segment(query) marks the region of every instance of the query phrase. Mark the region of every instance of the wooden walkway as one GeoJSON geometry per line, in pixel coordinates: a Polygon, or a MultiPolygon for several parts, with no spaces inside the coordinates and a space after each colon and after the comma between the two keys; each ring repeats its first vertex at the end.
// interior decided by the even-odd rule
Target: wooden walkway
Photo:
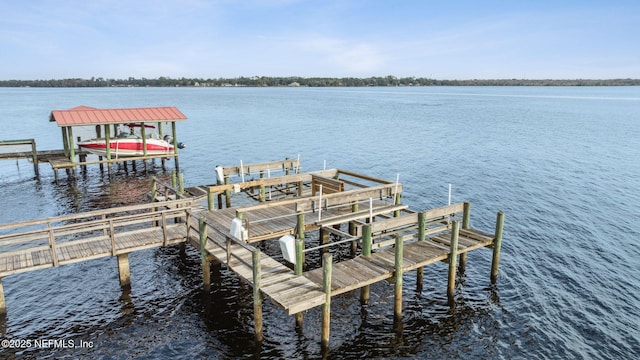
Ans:
{"type": "Polygon", "coordinates": [[[9,275],[103,257],[120,255],[144,249],[168,245],[185,241],[187,230],[186,223],[174,223],[178,219],[183,220],[189,216],[187,211],[192,207],[190,199],[159,204],[147,204],[89,212],[85,213],[17,223],[0,226],[0,278],[9,275]]]}
{"type": "MultiPolygon", "coordinates": [[[[397,318],[402,306],[402,273],[418,270],[418,283],[422,282],[422,268],[438,261],[449,261],[448,287],[447,292],[450,302],[453,297],[457,258],[463,268],[468,252],[485,247],[493,248],[491,279],[495,283],[502,239],[503,213],[498,213],[495,234],[489,234],[470,227],[470,203],[460,203],[419,212],[411,210],[400,202],[403,185],[335,169],[307,174],[296,174],[231,184],[225,179],[225,184],[189,188],[186,194],[161,183],[165,191],[158,191],[156,178],[152,184],[151,198],[166,200],[148,204],[103,210],[0,226],[0,312],[6,312],[1,277],[29,271],[109,256],[117,257],[121,286],[129,285],[128,253],[139,250],[188,242],[201,252],[205,290],[210,287],[209,262],[213,260],[223,264],[254,287],[254,319],[257,339],[261,340],[262,297],[266,298],[300,320],[303,311],[323,305],[322,343],[328,342],[328,322],[331,297],[361,288],[362,303],[368,302],[368,286],[377,282],[393,278],[396,286],[394,309],[397,318]],[[284,235],[295,235],[295,263],[293,269],[260,250],[255,244],[264,241],[276,241],[284,235]],[[232,188],[235,193],[258,190],[260,203],[216,210],[213,201],[216,195],[220,209],[223,193],[229,206],[232,188]],[[342,244],[351,244],[353,257],[334,264],[327,250],[342,244]],[[322,267],[303,272],[304,252],[319,251],[324,253],[322,267]],[[268,188],[286,189],[286,194],[275,201],[267,201],[265,195],[268,188]],[[305,242],[305,233],[319,231],[317,247],[305,242]],[[195,201],[207,197],[208,210],[197,206],[195,201]]],[[[278,162],[219,169],[222,174],[237,173],[243,175],[251,168],[262,173],[274,165],[288,170],[292,161],[278,162]]]]}
{"type": "MultiPolygon", "coordinates": [[[[322,285],[322,268],[309,271],[299,276],[291,269],[260,251],[261,265],[261,292],[273,302],[283,308],[291,315],[324,304],[325,296],[322,285]]],[[[251,254],[259,249],[229,240],[230,222],[241,208],[235,209],[231,208],[220,211],[198,213],[191,217],[191,229],[197,229],[198,217],[205,217],[207,226],[207,241],[205,249],[216,261],[224,264],[246,281],[253,284],[254,272],[251,254]]],[[[354,258],[333,264],[332,296],[360,288],[393,277],[395,270],[395,251],[393,247],[388,246],[368,256],[359,255],[354,258]]],[[[428,219],[441,225],[431,229],[432,236],[417,242],[417,233],[410,235],[404,235],[407,243],[404,247],[402,272],[414,270],[436,262],[448,259],[451,252],[451,230],[443,215],[428,219]]],[[[262,219],[261,226],[251,227],[251,243],[256,238],[263,239],[275,239],[285,234],[292,234],[296,226],[295,213],[290,206],[276,207],[272,206],[266,211],[251,210],[252,218],[262,219]],[[266,218],[257,218],[258,215],[272,216],[277,218],[272,223],[266,218]]],[[[462,254],[475,249],[493,245],[494,236],[474,229],[464,229],[459,231],[457,253],[462,254]]],[[[384,205],[377,207],[375,211],[376,216],[394,221],[393,214],[395,208],[384,205]]],[[[325,222],[335,224],[329,220],[345,218],[347,214],[355,214],[350,210],[343,209],[326,215],[325,222]]],[[[315,220],[305,220],[307,231],[320,228],[315,220]]],[[[195,230],[190,238],[191,244],[198,249],[201,245],[195,230]]],[[[411,228],[401,226],[404,232],[418,229],[417,221],[411,228]]],[[[354,220],[354,216],[363,219],[368,215],[360,212],[348,218],[354,220]]],[[[381,228],[386,220],[380,220],[376,225],[381,228]]],[[[353,241],[362,242],[362,236],[356,236],[353,241]]],[[[458,204],[455,209],[462,211],[464,204],[458,204]]],[[[452,207],[446,207],[444,211],[448,214],[452,207]]],[[[384,232],[393,232],[388,227],[384,232]]],[[[418,216],[411,215],[412,220],[418,216]]]]}
{"type": "MultiPolygon", "coordinates": [[[[370,256],[360,255],[353,259],[347,260],[333,265],[332,290],[332,295],[337,295],[369,285],[384,280],[392,278],[395,271],[395,250],[391,248],[374,253],[370,256]]],[[[415,241],[404,246],[403,253],[403,262],[402,273],[417,269],[436,262],[448,259],[450,252],[450,238],[451,232],[447,231],[426,241],[415,241]]],[[[477,230],[471,230],[460,231],[458,254],[465,253],[476,248],[490,246],[493,241],[493,236],[485,234],[477,230]]],[[[322,267],[305,273],[304,276],[322,288],[322,267]]]]}

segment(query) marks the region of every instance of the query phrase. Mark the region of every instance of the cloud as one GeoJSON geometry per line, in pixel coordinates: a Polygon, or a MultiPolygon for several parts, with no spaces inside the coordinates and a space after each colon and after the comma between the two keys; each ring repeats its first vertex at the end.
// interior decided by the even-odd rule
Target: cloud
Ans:
{"type": "Polygon", "coordinates": [[[292,42],[297,50],[302,52],[324,60],[341,72],[362,74],[373,73],[381,70],[385,63],[385,57],[378,47],[370,43],[322,36],[310,36],[301,38],[292,42]]]}

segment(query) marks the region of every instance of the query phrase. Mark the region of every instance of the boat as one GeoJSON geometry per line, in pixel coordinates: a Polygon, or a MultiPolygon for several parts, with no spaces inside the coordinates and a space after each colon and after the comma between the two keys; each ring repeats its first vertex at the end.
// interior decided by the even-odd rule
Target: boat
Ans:
{"type": "MultiPolygon", "coordinates": [[[[144,156],[143,143],[143,139],[140,135],[133,133],[133,128],[140,125],[126,125],[131,128],[131,132],[120,132],[116,137],[109,140],[110,155],[115,158],[122,157],[129,157],[144,156]]],[[[144,143],[146,144],[146,156],[152,156],[170,155],[174,153],[174,146],[172,136],[166,135],[163,139],[148,137],[144,143]]],[[[77,143],[79,148],[93,154],[106,157],[107,151],[106,138],[96,138],[77,143]]],[[[179,143],[178,148],[185,148],[184,144],[179,143]]],[[[147,128],[155,128],[154,126],[144,125],[147,128]]]]}

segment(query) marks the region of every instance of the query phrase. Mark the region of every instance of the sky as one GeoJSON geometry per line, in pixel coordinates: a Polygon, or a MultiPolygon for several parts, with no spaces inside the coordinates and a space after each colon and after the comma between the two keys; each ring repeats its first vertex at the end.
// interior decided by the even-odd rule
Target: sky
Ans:
{"type": "Polygon", "coordinates": [[[640,78],[640,1],[636,0],[387,0],[75,0],[0,0],[0,80],[22,80],[101,77],[106,79],[143,78],[219,78],[263,76],[339,77],[410,76],[440,79],[586,79],[640,78]]]}

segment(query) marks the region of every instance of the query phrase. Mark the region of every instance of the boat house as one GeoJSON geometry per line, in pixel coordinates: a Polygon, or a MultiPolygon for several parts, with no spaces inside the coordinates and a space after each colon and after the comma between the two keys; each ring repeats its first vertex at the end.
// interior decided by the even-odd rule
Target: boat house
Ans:
{"type": "Polygon", "coordinates": [[[175,107],[157,107],[135,108],[103,109],[84,106],[81,106],[66,110],[52,110],[49,121],[54,121],[62,130],[62,137],[64,149],[64,157],[50,161],[54,171],[65,168],[75,170],[76,166],[84,166],[90,164],[109,164],[129,160],[142,160],[146,163],[148,159],[160,158],[164,159],[174,157],[176,171],[179,171],[177,134],[176,129],[176,122],[186,120],[186,116],[175,107]],[[74,140],[73,128],[78,126],[95,126],[96,142],[102,143],[102,153],[94,153],[98,155],[98,161],[87,161],[85,152],[75,149],[81,139],[74,140]],[[126,134],[118,129],[123,125],[132,128],[139,128],[139,152],[125,154],[122,150],[118,151],[118,136],[122,137],[126,134]],[[155,128],[159,139],[167,140],[171,145],[167,150],[160,153],[150,150],[151,135],[146,130],[150,128],[155,128]],[[163,136],[163,123],[169,124],[171,128],[170,133],[163,136]]]}

